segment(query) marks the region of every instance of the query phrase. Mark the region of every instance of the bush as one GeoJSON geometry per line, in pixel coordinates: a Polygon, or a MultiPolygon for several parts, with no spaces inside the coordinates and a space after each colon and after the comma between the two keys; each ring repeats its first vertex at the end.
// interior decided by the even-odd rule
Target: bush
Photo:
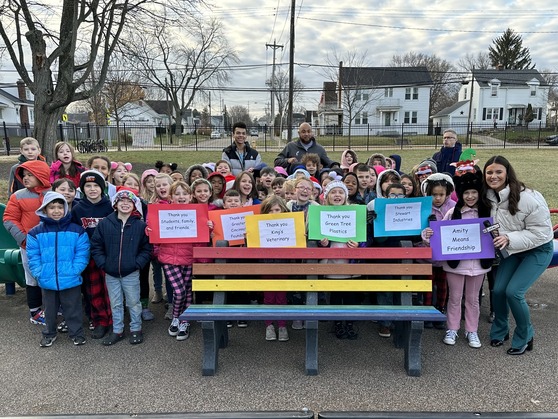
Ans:
{"type": "Polygon", "coordinates": [[[126,144],[124,145],[131,146],[133,143],[133,139],[131,134],[126,132],[123,132],[119,134],[121,146],[122,145],[126,144]]]}

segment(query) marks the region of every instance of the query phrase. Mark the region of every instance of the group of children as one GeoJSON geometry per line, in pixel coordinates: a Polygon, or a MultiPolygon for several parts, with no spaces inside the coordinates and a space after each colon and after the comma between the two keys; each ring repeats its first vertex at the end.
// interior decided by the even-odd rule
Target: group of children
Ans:
{"type": "MultiPolygon", "coordinates": [[[[322,169],[319,156],[307,152],[290,175],[283,167],[260,167],[233,175],[230,161],[192,165],[182,174],[175,163],[156,162],[155,168],[146,170],[138,177],[130,163],[112,162],[105,156],[93,156],[83,165],[76,160],[73,147],[64,141],[55,145],[56,161],[49,167],[41,157],[39,143],[31,137],[21,140],[21,159],[12,169],[9,187],[10,197],[4,216],[4,225],[21,247],[27,286],[26,290],[31,323],[45,325],[40,346],[51,346],[59,332],[68,332],[75,345],[85,344],[85,335],[81,320],[84,310],[90,322],[91,337],[110,347],[124,338],[124,301],[130,313],[129,342],[134,345],[143,342],[142,322],[155,318],[149,307],[149,274],[152,269],[154,289],[151,303],[163,302],[163,283],[169,308],[164,317],[171,321],[167,333],[179,341],[189,338],[190,324],[178,318],[194,299],[191,282],[194,247],[211,245],[207,243],[166,243],[151,245],[148,238],[152,230],[146,222],[150,204],[206,204],[209,211],[259,205],[261,214],[302,211],[306,215],[311,205],[366,205],[369,216],[367,221],[368,237],[366,242],[335,242],[324,239],[317,244],[322,247],[397,246],[402,238],[376,239],[373,233],[374,201],[377,197],[400,198],[428,195],[433,196],[432,219],[474,218],[487,215],[479,196],[482,179],[466,154],[453,179],[446,174],[437,174],[434,161],[426,160],[415,166],[409,175],[400,171],[401,157],[374,154],[364,163],[359,163],[357,154],[351,149],[343,153],[340,165],[322,169]],[[57,324],[58,313],[65,318],[57,324]]],[[[433,278],[435,293],[423,295],[423,304],[432,305],[447,313],[448,319],[444,344],[455,344],[461,318],[461,302],[464,286],[466,291],[465,331],[470,347],[481,347],[477,332],[479,316],[479,290],[492,261],[450,261],[435,268],[433,278]]],[[[276,328],[270,321],[265,323],[265,340],[289,340],[286,321],[279,321],[276,328]]],[[[358,333],[352,322],[335,322],[336,338],[357,339],[358,333]]],[[[282,292],[266,292],[263,296],[263,304],[286,304],[300,296],[289,296],[282,292]]],[[[330,301],[336,304],[359,304],[358,293],[332,293],[330,301]]],[[[428,245],[433,230],[426,228],[419,237],[410,237],[417,245],[428,245]]],[[[377,304],[394,304],[392,293],[376,293],[377,304]]],[[[391,336],[391,323],[380,323],[379,336],[391,336]]],[[[303,328],[302,322],[293,322],[293,329],[303,328]]],[[[349,263],[349,260],[334,260],[329,263],[349,263]]],[[[425,326],[445,328],[445,323],[425,326]]],[[[207,228],[211,231],[214,225],[209,220],[207,228]]],[[[238,327],[247,327],[246,322],[239,322],[238,327]]]]}

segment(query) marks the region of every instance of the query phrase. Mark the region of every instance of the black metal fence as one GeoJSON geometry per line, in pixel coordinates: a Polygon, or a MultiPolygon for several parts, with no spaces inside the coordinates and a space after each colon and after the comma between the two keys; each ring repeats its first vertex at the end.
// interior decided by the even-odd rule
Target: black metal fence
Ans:
{"type": "MultiPolygon", "coordinates": [[[[553,143],[550,139],[558,134],[556,126],[546,127],[541,123],[531,123],[528,127],[506,124],[498,125],[490,124],[455,124],[446,126],[410,124],[390,125],[360,125],[333,127],[314,127],[314,132],[318,142],[330,151],[339,151],[349,148],[367,151],[381,149],[431,148],[436,149],[442,145],[443,130],[450,128],[457,132],[459,140],[464,146],[482,148],[506,148],[515,147],[538,148],[558,144],[558,140],[553,143]]],[[[222,127],[204,128],[193,126],[185,126],[173,131],[164,126],[128,124],[112,125],[97,125],[88,124],[59,124],[58,139],[70,142],[81,152],[102,152],[119,149],[124,151],[150,149],[171,150],[175,149],[194,150],[221,150],[232,142],[231,134],[222,127]]],[[[279,151],[284,147],[288,130],[277,127],[261,127],[255,126],[248,129],[248,140],[252,146],[262,151],[279,151]]],[[[10,148],[18,149],[19,139],[32,134],[32,128],[8,127],[4,124],[4,151],[8,152],[10,148]]],[[[297,138],[297,127],[292,127],[292,138],[297,138]]]]}

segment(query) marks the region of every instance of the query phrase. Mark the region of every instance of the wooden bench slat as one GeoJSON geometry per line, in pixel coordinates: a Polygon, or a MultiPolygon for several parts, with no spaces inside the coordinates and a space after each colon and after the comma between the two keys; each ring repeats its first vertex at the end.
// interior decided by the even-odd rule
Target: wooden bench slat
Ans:
{"type": "Polygon", "coordinates": [[[191,305],[179,318],[183,320],[193,321],[252,320],[318,320],[382,320],[405,321],[445,321],[447,317],[432,306],[381,306],[353,305],[343,306],[319,305],[191,305]]]}
{"type": "Polygon", "coordinates": [[[372,291],[377,292],[382,291],[387,292],[391,291],[396,292],[428,292],[432,291],[432,281],[428,279],[422,280],[378,279],[364,280],[366,279],[320,279],[316,280],[300,279],[238,279],[193,279],[193,291],[305,291],[372,291]]]}
{"type": "Polygon", "coordinates": [[[388,248],[272,248],[253,248],[231,247],[194,247],[194,258],[225,259],[256,259],[260,260],[267,257],[272,257],[275,259],[329,259],[382,259],[386,260],[393,259],[429,259],[433,256],[430,247],[388,248]]]}
{"type": "Polygon", "coordinates": [[[277,273],[284,275],[319,275],[336,274],[359,275],[372,275],[376,272],[381,272],[381,275],[432,275],[432,264],[402,264],[398,263],[388,264],[381,263],[377,264],[331,264],[309,263],[279,263],[275,264],[239,263],[208,264],[200,263],[195,263],[193,266],[193,275],[273,275],[277,273]]]}

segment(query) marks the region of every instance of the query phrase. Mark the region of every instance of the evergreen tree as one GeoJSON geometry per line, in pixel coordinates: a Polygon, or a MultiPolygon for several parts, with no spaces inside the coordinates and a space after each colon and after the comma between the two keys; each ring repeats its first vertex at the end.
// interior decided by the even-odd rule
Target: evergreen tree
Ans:
{"type": "Polygon", "coordinates": [[[524,69],[534,68],[535,64],[531,65],[531,61],[530,52],[528,48],[522,46],[522,39],[520,35],[515,33],[512,29],[508,28],[503,34],[503,35],[493,40],[493,45],[489,47],[489,57],[494,68],[498,68],[500,66],[505,69],[521,70],[524,69]]]}
{"type": "Polygon", "coordinates": [[[533,121],[534,119],[534,114],[533,109],[531,104],[528,104],[526,110],[526,111],[523,117],[523,121],[525,125],[526,128],[528,128],[529,123],[533,121]]]}

